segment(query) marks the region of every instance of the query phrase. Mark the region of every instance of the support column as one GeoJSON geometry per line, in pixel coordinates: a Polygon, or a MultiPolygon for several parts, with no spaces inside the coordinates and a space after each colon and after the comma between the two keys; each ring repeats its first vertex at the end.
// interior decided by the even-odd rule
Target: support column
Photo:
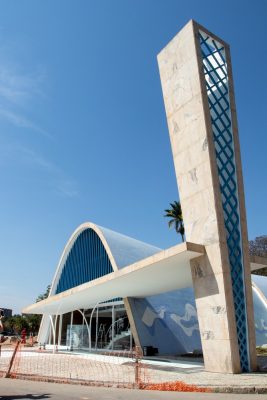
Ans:
{"type": "Polygon", "coordinates": [[[58,339],[58,346],[62,345],[61,344],[61,340],[62,326],[62,314],[60,314],[59,324],[58,339]]]}
{"type": "Polygon", "coordinates": [[[71,313],[70,329],[70,352],[72,349],[72,334],[73,320],[73,310],[71,313]]]}
{"type": "Polygon", "coordinates": [[[187,240],[206,245],[206,255],[193,261],[191,266],[205,366],[210,371],[235,373],[256,370],[255,334],[247,233],[242,173],[230,58],[229,45],[193,21],[190,21],[159,54],[158,59],[165,106],[182,209],[187,240]]]}
{"type": "Polygon", "coordinates": [[[112,329],[111,327],[112,335],[112,351],[114,348],[114,338],[115,334],[114,336],[115,320],[115,309],[113,304],[112,306],[112,329]]]}
{"type": "Polygon", "coordinates": [[[129,321],[131,331],[131,335],[133,336],[135,344],[139,349],[140,352],[142,352],[142,350],[140,338],[138,332],[132,312],[131,307],[131,303],[132,299],[130,298],[125,298],[123,299],[125,308],[129,321]]]}
{"type": "Polygon", "coordinates": [[[97,349],[98,341],[98,308],[97,306],[96,313],[96,330],[95,345],[95,349],[97,349]]]}
{"type": "Polygon", "coordinates": [[[49,331],[48,344],[51,345],[52,330],[52,326],[50,318],[50,315],[48,316],[49,320],[49,331]]]}

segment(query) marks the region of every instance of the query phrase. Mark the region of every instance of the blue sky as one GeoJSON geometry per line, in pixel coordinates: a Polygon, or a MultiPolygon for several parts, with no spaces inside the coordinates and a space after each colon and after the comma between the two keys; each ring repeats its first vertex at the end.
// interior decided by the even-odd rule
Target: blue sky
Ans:
{"type": "Polygon", "coordinates": [[[82,222],[91,221],[163,248],[176,244],[180,239],[167,226],[167,220],[163,218],[164,209],[178,196],[156,57],[159,52],[192,17],[229,43],[231,48],[245,185],[249,238],[267,234],[266,199],[267,195],[266,172],[267,125],[266,121],[267,5],[266,0],[220,1],[142,0],[71,0],[16,0],[1,1],[0,5],[0,179],[1,189],[0,230],[1,306],[13,308],[17,312],[24,306],[33,302],[51,281],[59,258],[65,244],[74,229],[82,222]]]}

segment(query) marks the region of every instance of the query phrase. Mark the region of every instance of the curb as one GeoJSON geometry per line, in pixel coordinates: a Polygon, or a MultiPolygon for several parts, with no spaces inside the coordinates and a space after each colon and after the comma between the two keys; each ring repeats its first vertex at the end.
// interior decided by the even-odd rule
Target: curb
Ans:
{"type": "Polygon", "coordinates": [[[224,393],[243,394],[267,394],[267,386],[228,386],[224,387],[216,386],[205,386],[210,390],[215,393],[224,393]]]}
{"type": "MultiPolygon", "coordinates": [[[[79,385],[83,386],[106,387],[111,387],[131,389],[136,389],[136,387],[132,384],[127,383],[123,384],[115,384],[111,382],[106,382],[104,383],[100,381],[98,382],[83,381],[79,380],[59,378],[45,377],[38,376],[34,375],[28,375],[18,374],[15,376],[11,376],[10,379],[18,379],[34,381],[55,383],[66,384],[79,385]]],[[[221,393],[244,394],[267,394],[267,386],[217,386],[205,385],[205,388],[210,390],[211,393],[221,393]]],[[[203,386],[197,386],[200,388],[203,386]]],[[[183,393],[182,391],[178,393],[183,393]]]]}

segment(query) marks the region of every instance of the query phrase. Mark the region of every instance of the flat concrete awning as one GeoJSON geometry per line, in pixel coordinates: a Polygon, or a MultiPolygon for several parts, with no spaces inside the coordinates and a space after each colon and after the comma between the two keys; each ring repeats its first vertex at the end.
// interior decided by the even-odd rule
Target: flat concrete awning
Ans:
{"type": "Polygon", "coordinates": [[[103,301],[118,297],[145,297],[192,286],[192,280],[190,266],[190,260],[204,254],[206,249],[202,245],[185,242],[151,256],[117,271],[111,273],[95,280],[78,286],[26,307],[22,313],[51,314],[61,314],[79,309],[87,309],[103,301]]]}
{"type": "Polygon", "coordinates": [[[251,271],[253,271],[264,268],[267,268],[267,259],[266,257],[254,256],[250,256],[250,261],[251,271]]]}

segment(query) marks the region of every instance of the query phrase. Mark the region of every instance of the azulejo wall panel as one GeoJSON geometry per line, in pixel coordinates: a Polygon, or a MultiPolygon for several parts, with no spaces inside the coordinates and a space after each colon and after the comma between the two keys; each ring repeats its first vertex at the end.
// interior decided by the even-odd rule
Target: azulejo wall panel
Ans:
{"type": "Polygon", "coordinates": [[[186,288],[162,294],[143,298],[128,298],[141,346],[152,346],[158,349],[159,355],[164,354],[174,355],[175,354],[183,354],[197,350],[201,350],[201,343],[195,302],[194,297],[193,288],[186,288]]]}

